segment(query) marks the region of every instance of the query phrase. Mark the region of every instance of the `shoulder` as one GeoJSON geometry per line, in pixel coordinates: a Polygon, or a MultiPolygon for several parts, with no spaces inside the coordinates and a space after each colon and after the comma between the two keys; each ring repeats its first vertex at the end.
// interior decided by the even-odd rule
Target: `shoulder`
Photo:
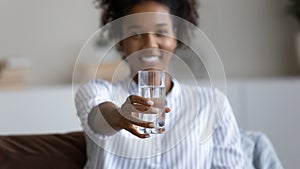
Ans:
{"type": "Polygon", "coordinates": [[[225,93],[216,88],[212,87],[204,86],[203,87],[199,86],[183,84],[181,84],[180,87],[182,92],[186,92],[187,91],[192,92],[198,95],[202,95],[206,96],[204,95],[219,97],[225,97],[225,93]]]}
{"type": "Polygon", "coordinates": [[[193,98],[194,99],[199,99],[203,102],[210,103],[216,102],[220,103],[221,100],[223,102],[227,100],[225,93],[216,88],[210,87],[202,87],[185,85],[185,84],[183,85],[180,85],[181,91],[182,94],[193,98]]]}

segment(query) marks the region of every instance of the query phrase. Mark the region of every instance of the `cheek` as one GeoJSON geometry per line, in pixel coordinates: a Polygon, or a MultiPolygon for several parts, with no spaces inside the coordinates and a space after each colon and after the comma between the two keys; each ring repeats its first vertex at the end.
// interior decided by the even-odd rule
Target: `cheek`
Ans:
{"type": "Polygon", "coordinates": [[[139,46],[140,43],[137,42],[132,40],[125,40],[122,42],[121,51],[127,56],[133,53],[134,52],[138,51],[140,47],[139,46]]]}
{"type": "Polygon", "coordinates": [[[169,63],[172,58],[174,52],[177,46],[177,40],[172,38],[168,38],[170,39],[166,39],[163,44],[164,44],[163,46],[163,50],[165,50],[168,52],[166,53],[165,54],[164,64],[169,64],[169,63]]]}
{"type": "Polygon", "coordinates": [[[166,39],[163,43],[164,48],[163,46],[163,48],[168,51],[172,53],[173,53],[175,49],[177,46],[177,40],[175,39],[170,38],[166,39]]]}

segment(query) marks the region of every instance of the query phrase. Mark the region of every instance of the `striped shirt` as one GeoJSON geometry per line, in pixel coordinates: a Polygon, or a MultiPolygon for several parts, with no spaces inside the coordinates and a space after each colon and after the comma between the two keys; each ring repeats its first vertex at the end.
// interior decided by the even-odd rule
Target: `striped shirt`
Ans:
{"type": "Polygon", "coordinates": [[[145,139],[141,139],[124,130],[115,133],[100,114],[103,128],[103,131],[113,131],[113,132],[96,133],[90,127],[88,123],[88,115],[94,107],[104,102],[112,102],[120,107],[129,95],[133,94],[138,95],[138,88],[136,83],[128,79],[114,84],[101,80],[97,80],[86,83],[79,88],[76,94],[75,99],[76,109],[86,136],[87,146],[87,162],[85,166],[86,169],[102,168],[115,169],[173,169],[208,169],[212,168],[225,169],[240,169],[244,168],[244,162],[240,142],[240,136],[236,121],[231,108],[225,96],[219,91],[215,89],[194,87],[180,84],[173,78],[173,87],[166,97],[166,105],[171,108],[171,112],[166,114],[165,129],[165,134],[154,134],[149,138],[145,139]]]}

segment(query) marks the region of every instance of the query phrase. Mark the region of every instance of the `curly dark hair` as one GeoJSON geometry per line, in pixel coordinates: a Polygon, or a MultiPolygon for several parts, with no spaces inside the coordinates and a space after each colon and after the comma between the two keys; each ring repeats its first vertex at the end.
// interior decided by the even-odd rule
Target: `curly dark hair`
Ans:
{"type": "MultiPolygon", "coordinates": [[[[110,22],[124,16],[129,12],[131,8],[140,3],[147,1],[154,1],[163,4],[169,8],[171,14],[184,19],[188,21],[196,26],[198,26],[198,21],[199,15],[197,11],[198,5],[197,0],[94,0],[94,1],[96,8],[102,9],[102,15],[101,22],[100,26],[105,25],[110,22]]],[[[189,32],[189,27],[187,23],[182,23],[178,24],[174,23],[176,28],[177,28],[177,36],[181,36],[178,38],[181,39],[189,41],[192,32],[190,30],[189,32]]],[[[178,40],[178,47],[180,47],[184,45],[180,43],[178,40]]],[[[113,32],[120,32],[120,30],[116,31],[113,32]]]]}

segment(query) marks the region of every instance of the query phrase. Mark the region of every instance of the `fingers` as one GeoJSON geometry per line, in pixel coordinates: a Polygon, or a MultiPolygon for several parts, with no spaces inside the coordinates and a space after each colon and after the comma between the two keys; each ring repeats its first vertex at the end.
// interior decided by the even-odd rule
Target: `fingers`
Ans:
{"type": "MultiPolygon", "coordinates": [[[[133,111],[144,112],[146,114],[152,114],[159,113],[160,110],[157,108],[155,108],[157,105],[155,105],[155,102],[149,99],[141,97],[141,96],[134,95],[130,95],[127,99],[127,101],[134,107],[130,110],[133,111]],[[150,107],[152,106],[156,106],[154,108],[152,108],[150,107]]],[[[166,106],[165,109],[166,114],[172,110],[170,108],[166,106]]]]}
{"type": "Polygon", "coordinates": [[[154,103],[154,102],[148,99],[135,95],[131,95],[126,99],[125,103],[121,106],[122,112],[127,112],[127,113],[143,111],[147,111],[154,103]]]}
{"type": "Polygon", "coordinates": [[[124,104],[122,105],[122,109],[123,111],[128,113],[131,112],[147,112],[151,107],[155,103],[152,100],[148,99],[135,95],[130,95],[126,100],[124,104]]]}
{"type": "Polygon", "coordinates": [[[137,127],[135,127],[132,125],[131,125],[127,128],[127,132],[128,131],[134,135],[140,138],[148,138],[151,136],[148,134],[143,134],[138,132],[136,128],[137,127]]]}
{"type": "Polygon", "coordinates": [[[128,120],[130,124],[132,124],[142,127],[149,128],[153,128],[155,127],[153,122],[145,121],[135,117],[132,116],[128,119],[126,120],[128,120]]]}
{"type": "Polygon", "coordinates": [[[134,117],[130,117],[132,118],[130,119],[123,118],[122,122],[121,123],[122,128],[128,131],[134,135],[140,138],[146,138],[150,137],[150,135],[146,133],[139,133],[137,129],[138,126],[148,128],[153,128],[154,126],[155,125],[151,122],[147,122],[134,117]]]}
{"type": "Polygon", "coordinates": [[[154,128],[155,126],[153,122],[145,121],[139,119],[139,113],[148,114],[157,114],[162,113],[163,110],[166,114],[172,110],[170,108],[166,106],[164,108],[164,104],[159,104],[163,101],[158,99],[156,100],[151,100],[148,98],[144,98],[140,96],[134,95],[130,95],[123,104],[120,109],[120,114],[123,116],[121,121],[119,124],[121,127],[134,135],[140,138],[147,138],[151,136],[148,134],[140,133],[137,128],[138,127],[150,128],[154,128]]]}
{"type": "Polygon", "coordinates": [[[150,110],[148,109],[152,108],[150,106],[146,106],[138,104],[134,104],[136,105],[133,105],[135,110],[132,111],[145,112],[150,110]]]}
{"type": "Polygon", "coordinates": [[[165,109],[165,113],[168,113],[172,110],[170,108],[166,106],[165,109]]]}
{"type": "MultiPolygon", "coordinates": [[[[134,111],[138,110],[138,112],[143,112],[145,114],[156,114],[161,112],[161,109],[156,107],[150,107],[150,108],[139,105],[134,105],[134,108],[137,109],[132,111],[134,111]]],[[[165,113],[169,113],[171,110],[169,107],[165,106],[164,109],[165,113]]]]}
{"type": "Polygon", "coordinates": [[[136,103],[146,106],[150,106],[154,105],[154,102],[152,100],[145,98],[144,98],[140,96],[135,95],[131,95],[126,99],[129,100],[131,104],[136,104],[136,103]]]}
{"type": "Polygon", "coordinates": [[[135,110],[132,111],[136,111],[144,114],[156,114],[161,112],[163,111],[159,108],[155,107],[147,107],[140,105],[134,105],[135,110]]]}

